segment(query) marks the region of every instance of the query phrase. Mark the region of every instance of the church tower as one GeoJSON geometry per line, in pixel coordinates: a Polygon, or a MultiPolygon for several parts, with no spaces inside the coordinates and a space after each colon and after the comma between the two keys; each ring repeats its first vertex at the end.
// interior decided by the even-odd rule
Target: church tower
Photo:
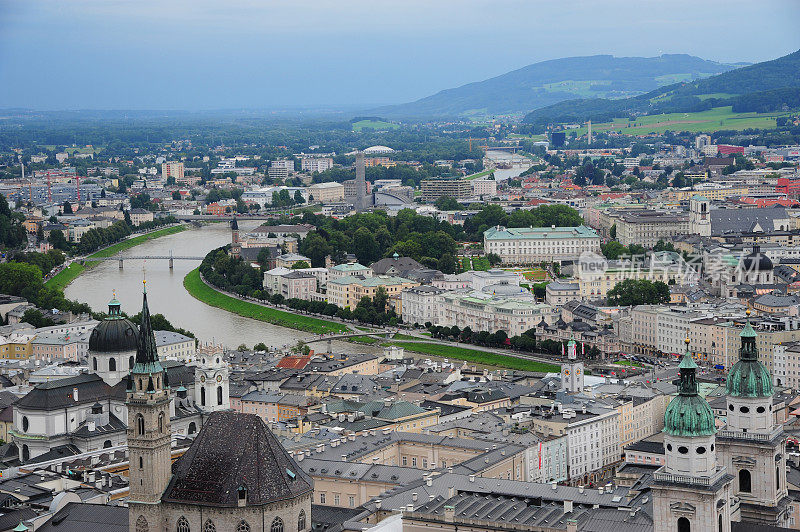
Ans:
{"type": "Polygon", "coordinates": [[[231,230],[231,255],[237,258],[241,255],[241,244],[240,235],[237,218],[236,219],[235,215],[230,224],[231,230]]]}
{"type": "Polygon", "coordinates": [[[762,363],[758,361],[757,336],[750,323],[748,310],[748,321],[740,334],[741,344],[739,352],[740,359],[730,370],[726,383],[727,399],[727,426],[717,436],[721,461],[735,478],[734,485],[734,495],[740,498],[741,521],[778,526],[787,526],[789,501],[786,480],[786,440],[782,425],[776,425],[772,406],[774,393],[771,376],[762,363]]]}
{"type": "Polygon", "coordinates": [[[141,530],[141,524],[149,522],[150,530],[158,529],[160,518],[158,503],[171,477],[171,458],[170,393],[167,373],[158,360],[155,339],[151,324],[145,286],[136,358],[128,382],[127,394],[128,424],[127,436],[129,452],[129,474],[130,490],[129,501],[131,530],[141,530]]]}
{"type": "Polygon", "coordinates": [[[568,363],[562,366],[561,373],[561,389],[569,393],[582,393],[584,389],[584,368],[583,363],[577,361],[576,347],[576,343],[573,336],[571,336],[567,346],[568,358],[568,363]]]}
{"type": "Polygon", "coordinates": [[[711,222],[709,200],[703,196],[697,195],[690,198],[690,234],[695,234],[702,236],[711,237],[711,222]]]}
{"type": "Polygon", "coordinates": [[[715,417],[708,403],[699,395],[696,374],[697,366],[690,356],[688,337],[686,343],[687,351],[679,366],[680,376],[678,387],[679,395],[670,402],[665,413],[664,443],[665,449],[665,465],[654,473],[653,494],[653,510],[654,532],[731,532],[731,486],[733,477],[727,473],[724,467],[718,467],[715,449],[715,417]]]}

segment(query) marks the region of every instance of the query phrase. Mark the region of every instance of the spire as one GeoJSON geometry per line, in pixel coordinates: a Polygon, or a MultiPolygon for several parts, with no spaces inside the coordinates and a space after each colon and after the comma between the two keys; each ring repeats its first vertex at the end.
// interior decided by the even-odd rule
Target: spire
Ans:
{"type": "Polygon", "coordinates": [[[740,334],[741,341],[740,352],[740,360],[758,360],[758,353],[756,343],[756,333],[752,327],[750,321],[750,316],[751,312],[749,307],[746,312],[747,317],[745,326],[740,334]]]}
{"type": "Polygon", "coordinates": [[[142,282],[144,286],[143,293],[143,304],[139,332],[139,340],[137,346],[137,352],[135,362],[135,368],[141,369],[145,369],[149,372],[157,371],[161,371],[161,367],[158,363],[157,347],[151,323],[146,291],[146,280],[142,282]],[[151,365],[156,364],[159,368],[137,368],[141,365],[151,365]]]}
{"type": "Polygon", "coordinates": [[[774,392],[771,375],[764,365],[758,360],[759,354],[756,342],[757,336],[750,322],[750,308],[746,312],[747,318],[745,326],[740,334],[741,344],[739,351],[739,359],[730,370],[726,382],[726,388],[729,396],[738,397],[771,397],[774,392]]]}

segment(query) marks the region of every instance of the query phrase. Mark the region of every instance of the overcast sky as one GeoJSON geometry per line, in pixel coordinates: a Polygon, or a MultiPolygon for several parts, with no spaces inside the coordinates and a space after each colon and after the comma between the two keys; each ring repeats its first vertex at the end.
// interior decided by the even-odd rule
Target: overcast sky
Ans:
{"type": "Polygon", "coordinates": [[[784,55],[800,48],[800,1],[796,0],[543,0],[9,0],[0,0],[0,108],[23,107],[38,109],[266,109],[290,106],[369,105],[410,101],[444,89],[491,77],[538,61],[562,57],[606,53],[622,56],[654,56],[663,53],[686,53],[721,62],[756,62],[784,55]]]}

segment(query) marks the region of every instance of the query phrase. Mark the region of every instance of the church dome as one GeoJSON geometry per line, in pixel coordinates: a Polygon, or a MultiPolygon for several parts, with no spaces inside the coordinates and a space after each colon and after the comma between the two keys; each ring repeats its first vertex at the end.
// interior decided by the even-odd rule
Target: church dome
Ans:
{"type": "Polygon", "coordinates": [[[742,269],[748,271],[768,271],[773,270],[773,262],[764,254],[760,252],[760,246],[754,246],[753,251],[742,259],[742,269]]]}
{"type": "Polygon", "coordinates": [[[747,324],[740,334],[741,339],[740,360],[734,364],[729,373],[726,384],[727,395],[734,397],[746,397],[750,398],[769,397],[773,396],[773,389],[772,380],[768,370],[758,359],[758,353],[755,340],[756,334],[748,320],[747,324]]]}
{"type": "Polygon", "coordinates": [[[679,395],[670,402],[665,413],[665,425],[664,432],[673,436],[689,437],[713,435],[716,431],[714,414],[710,406],[705,399],[699,396],[696,378],[696,365],[687,352],[679,366],[680,374],[680,382],[678,386],[679,395]]]}
{"type": "Polygon", "coordinates": [[[93,329],[90,335],[88,349],[93,352],[118,352],[137,351],[138,331],[135,325],[121,314],[119,301],[114,298],[109,303],[109,309],[108,316],[93,329]]]}

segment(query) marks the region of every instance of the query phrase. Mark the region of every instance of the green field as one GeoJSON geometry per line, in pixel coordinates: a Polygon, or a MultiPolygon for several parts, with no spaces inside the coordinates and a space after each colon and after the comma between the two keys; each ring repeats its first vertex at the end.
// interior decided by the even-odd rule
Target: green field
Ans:
{"type": "Polygon", "coordinates": [[[468,257],[461,257],[457,260],[459,260],[462,271],[468,271],[472,270],[477,271],[486,271],[491,269],[491,265],[486,257],[476,257],[472,258],[468,257]]]}
{"type": "Polygon", "coordinates": [[[433,343],[415,343],[399,341],[392,341],[389,345],[395,345],[409,351],[428,355],[477,363],[486,365],[533,372],[560,372],[560,366],[498,354],[472,349],[433,343]]]}
{"type": "Polygon", "coordinates": [[[488,169],[490,170],[485,170],[465,177],[466,180],[471,180],[486,176],[491,174],[492,170],[488,169]]]}
{"type": "Polygon", "coordinates": [[[208,305],[219,308],[246,317],[289,328],[318,334],[347,332],[347,327],[339,323],[279,310],[240,300],[217,291],[203,282],[200,276],[199,269],[194,269],[185,276],[183,284],[188,293],[195,298],[208,305]]]}
{"type": "Polygon", "coordinates": [[[353,131],[360,132],[362,129],[367,128],[374,130],[385,130],[396,129],[400,127],[399,124],[395,124],[390,122],[373,120],[361,120],[352,124],[353,131]]]}
{"type": "MultiPolygon", "coordinates": [[[[185,230],[187,226],[181,225],[168,227],[149,233],[124,240],[97,252],[93,253],[88,257],[109,257],[120,252],[131,248],[149,240],[155,239],[164,236],[177,233],[185,230]]],[[[84,265],[74,262],[50,279],[45,282],[46,286],[62,291],[76,278],[88,268],[94,267],[97,263],[91,261],[84,265]]]]}
{"type": "MultiPolygon", "coordinates": [[[[638,117],[632,122],[622,118],[616,119],[612,122],[591,124],[594,133],[603,131],[614,132],[621,134],[636,135],[659,134],[668,130],[676,132],[686,131],[694,133],[711,132],[722,130],[741,130],[750,128],[771,129],[776,127],[776,117],[789,114],[784,112],[766,113],[733,113],[731,106],[724,106],[710,109],[702,112],[649,115],[638,117]]],[[[578,136],[586,135],[587,131],[586,125],[579,128],[566,130],[568,137],[573,131],[578,136]]]]}

